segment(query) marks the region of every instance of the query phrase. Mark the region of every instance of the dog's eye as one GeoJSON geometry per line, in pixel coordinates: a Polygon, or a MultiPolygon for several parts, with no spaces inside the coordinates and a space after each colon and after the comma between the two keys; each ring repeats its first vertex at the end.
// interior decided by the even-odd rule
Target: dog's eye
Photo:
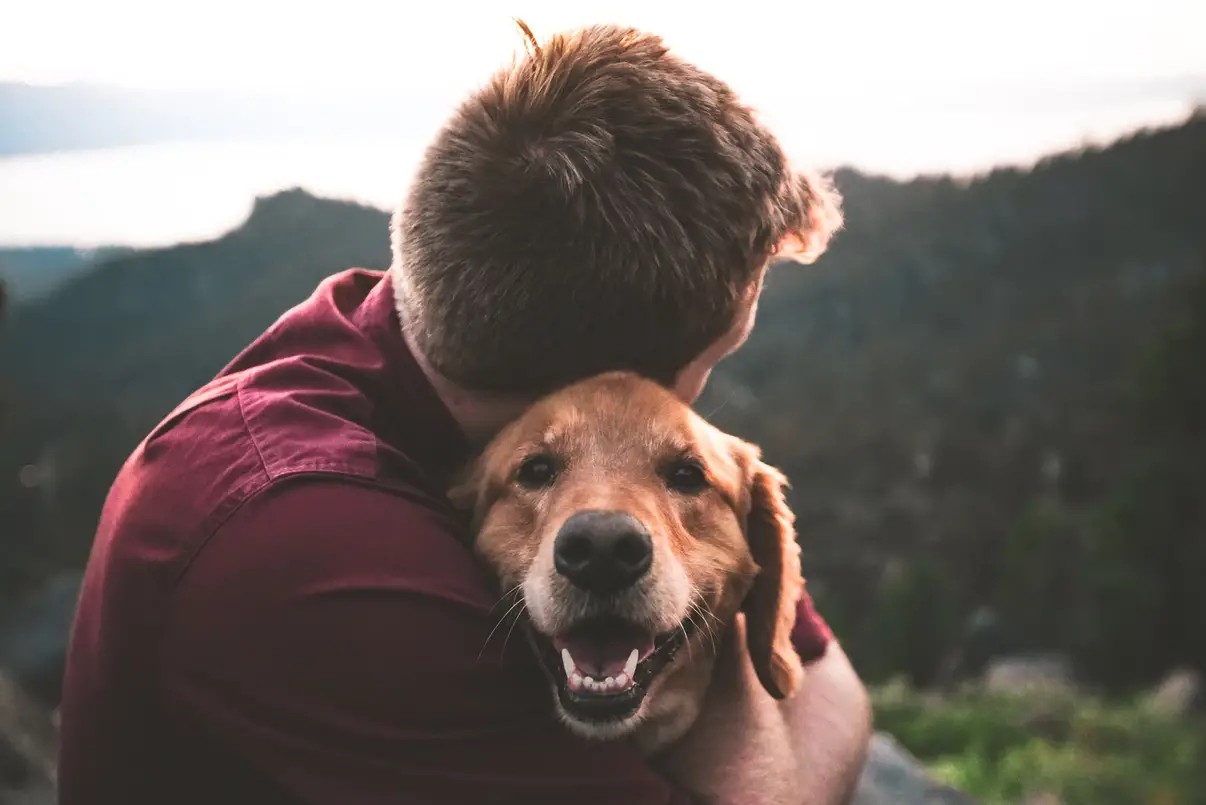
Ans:
{"type": "Polygon", "coordinates": [[[520,465],[516,474],[516,479],[519,484],[530,489],[537,489],[546,487],[552,484],[556,475],[556,468],[552,459],[544,454],[526,458],[520,465]]]}
{"type": "Polygon", "coordinates": [[[693,460],[680,460],[671,465],[666,474],[666,484],[675,491],[687,494],[697,494],[709,485],[705,471],[699,463],[693,460]]]}

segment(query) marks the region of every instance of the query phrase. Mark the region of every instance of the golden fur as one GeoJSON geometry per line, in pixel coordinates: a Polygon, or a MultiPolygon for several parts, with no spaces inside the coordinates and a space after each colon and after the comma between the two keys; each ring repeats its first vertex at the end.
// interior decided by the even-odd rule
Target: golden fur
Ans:
{"type": "Polygon", "coordinates": [[[758,448],[712,427],[660,385],[619,371],[585,380],[540,400],[496,436],[451,492],[453,501],[472,512],[476,550],[508,589],[521,598],[533,643],[549,657],[559,715],[574,732],[594,738],[632,737],[649,752],[681,736],[697,717],[719,642],[739,611],[745,612],[748,649],[760,682],[776,698],[792,696],[804,674],[790,636],[803,583],[792,515],[783,498],[784,475],[761,461],[758,448]],[[588,618],[605,615],[639,624],[653,635],[687,635],[678,651],[643,687],[639,708],[616,720],[599,722],[578,717],[564,705],[568,668],[561,676],[550,640],[588,618]],[[640,521],[652,539],[652,564],[637,584],[605,600],[577,589],[554,568],[553,543],[559,529],[573,514],[588,510],[621,512],[640,521]],[[556,468],[549,483],[537,489],[517,481],[519,468],[541,460],[556,468]],[[684,462],[702,470],[703,488],[675,486],[672,481],[690,476],[684,462]]]}

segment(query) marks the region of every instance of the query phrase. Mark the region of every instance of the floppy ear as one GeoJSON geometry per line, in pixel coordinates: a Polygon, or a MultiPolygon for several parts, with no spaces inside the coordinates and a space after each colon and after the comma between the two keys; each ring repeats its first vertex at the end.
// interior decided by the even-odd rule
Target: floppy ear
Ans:
{"type": "Polygon", "coordinates": [[[747,517],[746,534],[751,553],[760,569],[743,603],[746,616],[747,644],[754,668],[761,683],[772,696],[781,700],[792,696],[802,680],[803,666],[791,640],[798,602],[804,587],[800,559],[800,550],[793,527],[794,515],[788,507],[783,494],[786,479],[780,471],[758,460],[756,455],[751,457],[750,474],[750,509],[747,517]]]}
{"type": "Polygon", "coordinates": [[[455,509],[476,527],[480,512],[484,481],[483,458],[479,457],[464,466],[455,474],[446,494],[455,509]]]}

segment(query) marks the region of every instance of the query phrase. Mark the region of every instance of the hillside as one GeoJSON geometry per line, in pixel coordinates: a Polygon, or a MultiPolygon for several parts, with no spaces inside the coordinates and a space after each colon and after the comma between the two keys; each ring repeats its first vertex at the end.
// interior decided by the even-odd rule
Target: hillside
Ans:
{"type": "MultiPolygon", "coordinates": [[[[836,180],[846,196],[848,228],[818,265],[776,267],[749,347],[722,366],[699,409],[718,424],[759,442],[790,475],[813,589],[840,635],[872,675],[902,668],[924,680],[953,641],[956,617],[985,602],[1001,607],[1045,646],[1081,651],[1073,636],[1099,598],[1067,600],[1082,554],[1040,552],[1093,536],[1071,518],[1107,504],[1152,439],[1142,431],[1125,395],[1144,356],[1189,311],[1186,289],[1206,271],[1206,117],[1198,116],[1178,127],[1138,134],[1108,148],[1054,157],[1027,171],[999,171],[964,184],[937,177],[901,183],[842,170],[836,180]],[[1015,559],[1022,550],[1038,552],[1021,572],[1015,559]],[[1056,536],[1031,546],[1035,531],[1056,536]]],[[[8,420],[0,448],[0,589],[19,590],[57,567],[82,562],[103,494],[120,462],[146,429],[326,275],[351,266],[384,268],[389,260],[385,212],[292,192],[261,200],[243,226],[218,240],[116,257],[58,289],[50,298],[17,309],[0,339],[0,377],[8,379],[8,420]]],[[[1145,628],[1168,627],[1169,646],[1153,663],[1192,659],[1189,645],[1157,606],[1145,628]]],[[[1180,579],[1158,578],[1182,596],[1180,579]]],[[[1186,539],[1197,539],[1191,511],[1186,539]]]]}
{"type": "Polygon", "coordinates": [[[78,562],[83,556],[105,492],[118,466],[146,428],[212,375],[287,308],[303,300],[324,276],[348,266],[384,269],[389,260],[387,213],[359,205],[318,199],[298,189],[257,201],[243,226],[214,241],[140,252],[107,260],[47,298],[12,310],[7,327],[0,334],[0,377],[9,419],[0,438],[0,525],[0,589],[14,589],[62,562],[78,562]],[[20,477],[20,467],[36,464],[37,472],[20,477]]]}
{"type": "Polygon", "coordinates": [[[81,250],[70,247],[31,247],[27,248],[0,248],[0,278],[14,305],[23,304],[47,295],[72,276],[90,267],[94,262],[127,253],[128,250],[115,248],[95,250],[81,250]]]}
{"type": "MultiPolygon", "coordinates": [[[[743,353],[724,365],[701,410],[719,409],[712,421],[758,440],[790,476],[816,593],[833,602],[833,618],[881,650],[904,623],[866,603],[920,584],[927,591],[926,612],[898,616],[932,624],[920,646],[898,650],[931,657],[921,676],[930,676],[953,625],[945,609],[965,612],[982,603],[1008,609],[1043,646],[1069,648],[1085,627],[1071,597],[1078,575],[1077,552],[1047,557],[1055,536],[1008,566],[1036,512],[1082,511],[1105,499],[1143,450],[1129,404],[1136,372],[1152,341],[1186,315],[1186,292],[1206,271],[1206,117],[1198,116],[1180,128],[1140,134],[1102,150],[1053,157],[1029,172],[1002,170],[965,185],[942,179],[898,185],[846,172],[837,178],[846,196],[848,227],[817,266],[776,271],[760,311],[761,322],[743,353]]],[[[1069,524],[1065,542],[1087,538],[1069,524]]],[[[1206,546],[1206,532],[1186,535],[1206,546]]]]}

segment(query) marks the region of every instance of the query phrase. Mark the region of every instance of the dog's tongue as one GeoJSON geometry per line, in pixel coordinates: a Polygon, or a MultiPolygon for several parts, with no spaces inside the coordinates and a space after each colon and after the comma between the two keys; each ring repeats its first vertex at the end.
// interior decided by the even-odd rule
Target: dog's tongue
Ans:
{"type": "Polygon", "coordinates": [[[636,649],[638,661],[648,656],[654,650],[654,638],[649,632],[635,625],[617,621],[584,625],[553,639],[554,646],[559,653],[564,649],[568,649],[574,663],[582,673],[598,679],[615,676],[624,670],[631,654],[636,649]]]}

